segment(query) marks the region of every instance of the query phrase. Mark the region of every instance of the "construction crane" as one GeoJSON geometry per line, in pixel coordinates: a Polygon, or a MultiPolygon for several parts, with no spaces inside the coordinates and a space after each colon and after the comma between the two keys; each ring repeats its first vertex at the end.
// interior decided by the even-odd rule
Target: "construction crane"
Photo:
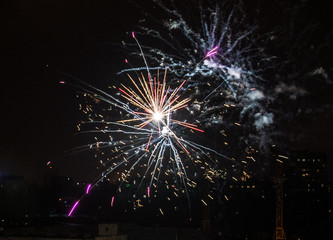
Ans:
{"type": "Polygon", "coordinates": [[[283,226],[283,175],[282,166],[278,166],[277,168],[277,172],[275,180],[276,192],[276,224],[274,236],[274,240],[286,240],[286,237],[285,232],[283,226]]]}

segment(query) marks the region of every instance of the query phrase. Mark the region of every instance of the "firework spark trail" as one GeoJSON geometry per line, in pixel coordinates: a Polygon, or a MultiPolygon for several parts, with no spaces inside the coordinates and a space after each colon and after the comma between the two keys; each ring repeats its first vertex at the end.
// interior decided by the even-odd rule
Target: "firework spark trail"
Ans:
{"type": "Polygon", "coordinates": [[[91,184],[88,184],[87,188],[86,189],[86,194],[89,194],[89,192],[91,188],[91,184]]]}
{"type": "Polygon", "coordinates": [[[75,203],[68,214],[69,218],[71,216],[74,210],[75,210],[79,203],[79,201],[76,201],[75,203]]]}

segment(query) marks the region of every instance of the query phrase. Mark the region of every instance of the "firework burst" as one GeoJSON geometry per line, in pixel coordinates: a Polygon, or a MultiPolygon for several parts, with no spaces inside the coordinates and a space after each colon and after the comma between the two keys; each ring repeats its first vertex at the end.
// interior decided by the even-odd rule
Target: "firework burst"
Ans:
{"type": "MultiPolygon", "coordinates": [[[[113,183],[116,178],[119,184],[110,204],[114,207],[116,193],[120,193],[123,184],[131,182],[137,189],[133,200],[141,206],[141,197],[150,197],[152,193],[156,193],[160,184],[175,197],[182,195],[189,200],[189,189],[197,187],[196,179],[200,176],[205,177],[208,181],[213,182],[216,174],[226,176],[221,165],[221,159],[226,159],[234,163],[232,159],[208,147],[191,140],[197,138],[196,133],[203,134],[199,120],[190,121],[185,116],[190,116],[188,106],[190,99],[182,97],[181,90],[184,86],[186,81],[182,81],[179,86],[173,89],[166,82],[167,69],[165,69],[161,82],[159,69],[155,77],[152,77],[151,72],[147,71],[147,77],[142,73],[136,81],[128,74],[132,87],[124,84],[119,87],[119,92],[116,97],[90,85],[86,84],[83,95],[86,100],[86,105],[80,104],[81,111],[86,115],[88,120],[78,125],[78,129],[83,133],[94,133],[94,142],[73,150],[77,152],[94,149],[99,153],[95,156],[101,158],[100,162],[106,170],[91,184],[87,186],[85,195],[89,194],[92,189],[105,179],[113,183]],[[119,113],[119,119],[113,119],[115,111],[119,113]],[[143,194],[140,189],[145,189],[143,194]],[[104,107],[99,106],[105,103],[104,107]]],[[[82,198],[80,198],[74,205],[69,214],[70,216],[82,198]]],[[[166,199],[171,199],[169,195],[166,199]]]]}
{"type": "MultiPolygon", "coordinates": [[[[260,79],[257,75],[263,68],[259,68],[255,71],[253,65],[254,59],[258,59],[258,55],[251,54],[258,50],[252,42],[247,41],[256,28],[248,28],[244,31],[232,31],[234,10],[226,17],[221,15],[219,6],[210,14],[209,23],[205,22],[206,15],[201,12],[203,35],[194,32],[179,13],[171,10],[159,2],[160,6],[177,19],[166,24],[171,32],[180,30],[189,47],[183,47],[179,44],[169,41],[157,31],[143,28],[141,34],[157,39],[179,55],[171,55],[159,49],[140,45],[132,31],[132,37],[136,42],[146,67],[124,69],[121,73],[147,70],[146,76],[142,73],[135,79],[127,74],[132,86],[125,84],[112,88],[119,89],[118,97],[86,84],[89,89],[85,89],[86,106],[80,105],[80,108],[90,121],[84,122],[77,127],[85,133],[95,133],[94,142],[75,150],[95,149],[99,154],[100,162],[106,169],[86,190],[86,194],[105,179],[118,179],[119,185],[116,192],[121,192],[122,184],[130,182],[138,187],[134,195],[136,206],[141,206],[141,197],[149,197],[158,190],[159,185],[164,187],[177,197],[183,193],[189,200],[189,189],[197,187],[196,176],[203,176],[210,181],[227,174],[227,169],[247,162],[236,163],[234,158],[230,158],[212,148],[207,144],[198,143],[190,139],[198,138],[195,133],[204,134],[202,129],[213,128],[222,123],[222,109],[235,107],[234,101],[238,98],[244,103],[244,96],[253,95],[251,106],[258,96],[256,88],[256,79],[260,79]],[[158,67],[149,68],[145,56],[152,62],[162,59],[158,67]],[[167,67],[171,72],[171,80],[166,83],[167,67]],[[233,164],[222,165],[221,159],[226,159],[233,164]],[[185,80],[179,83],[179,78],[186,78],[189,84],[185,85],[185,80]],[[152,69],[158,69],[155,78],[151,73],[152,69]],[[163,75],[160,82],[160,69],[165,69],[163,75]],[[145,189],[144,194],[140,193],[139,189],[145,189]],[[104,107],[96,106],[104,103],[104,107]],[[116,118],[114,111],[119,113],[116,118]],[[224,84],[228,88],[221,88],[224,84]],[[142,54],[145,49],[147,54],[142,54]]],[[[113,207],[117,202],[115,193],[110,202],[113,207]]],[[[218,134],[227,135],[218,127],[218,134]]],[[[249,176],[246,172],[242,171],[243,176],[249,176]]],[[[236,122],[233,126],[242,126],[236,122]]],[[[234,180],[238,178],[229,174],[234,180]]],[[[79,205],[77,201],[73,208],[79,205]]]]}
{"type": "MultiPolygon", "coordinates": [[[[158,17],[165,16],[165,21],[158,21],[151,12],[145,14],[146,25],[153,21],[152,27],[147,27],[141,24],[138,31],[144,42],[142,47],[148,60],[162,68],[168,67],[171,71],[169,85],[175,86],[179,78],[187,78],[188,91],[192,100],[190,107],[193,111],[197,110],[197,117],[207,127],[211,127],[212,124],[229,128],[240,123],[250,127],[254,131],[243,138],[265,146],[271,143],[270,137],[274,123],[275,114],[267,109],[268,99],[264,82],[268,72],[276,66],[275,56],[266,53],[266,47],[274,37],[273,32],[261,33],[260,28],[248,15],[242,1],[217,3],[202,3],[194,8],[186,7],[181,3],[170,3],[166,1],[154,1],[161,13],[158,17]],[[150,43],[145,45],[145,36],[150,43]],[[199,23],[193,20],[201,19],[199,23]],[[154,44],[154,40],[158,45],[154,44]]],[[[131,43],[123,45],[129,49],[127,50],[138,53],[142,57],[142,49],[139,53],[131,43]]],[[[143,69],[130,67],[119,72],[119,74],[143,69]]]]}
{"type": "MultiPolygon", "coordinates": [[[[95,180],[88,184],[84,195],[90,194],[103,181],[109,181],[117,186],[109,200],[112,207],[119,205],[119,193],[124,192],[124,185],[131,184],[135,189],[130,195],[135,208],[145,205],[144,198],[152,198],[162,191],[169,194],[158,194],[169,200],[183,196],[188,199],[194,188],[201,184],[202,177],[211,182],[227,177],[236,181],[240,178],[236,176],[237,169],[233,166],[246,165],[250,162],[256,162],[257,147],[262,144],[271,145],[271,133],[279,113],[270,107],[278,94],[291,94],[296,99],[298,89],[292,73],[282,82],[280,77],[267,79],[267,71],[273,69],[277,72],[275,57],[267,54],[266,45],[277,39],[271,32],[263,34],[254,21],[249,22],[240,4],[219,4],[209,5],[205,2],[197,8],[197,4],[193,15],[191,8],[172,1],[154,1],[162,12],[157,19],[151,15],[141,22],[138,33],[145,44],[141,47],[132,31],[132,37],[137,43],[123,44],[129,51],[140,56],[144,61],[144,66],[124,69],[118,73],[130,73],[121,85],[113,86],[106,92],[84,83],[80,85],[83,91],[80,108],[87,120],[77,125],[80,132],[93,137],[92,141],[73,150],[75,152],[94,151],[96,159],[100,162],[102,171],[95,180]],[[236,156],[237,159],[223,155],[224,146],[229,148],[228,156],[236,156]],[[150,18],[155,23],[149,27],[141,26],[146,22],[148,26],[150,18]],[[145,55],[150,63],[156,67],[148,67],[145,55]],[[284,83],[292,79],[293,83],[288,85],[284,83]],[[135,77],[133,73],[142,72],[135,77]],[[166,20],[160,20],[164,15],[166,20]]],[[[321,75],[328,81],[325,69],[320,66],[311,72],[308,76],[321,75]]],[[[213,194],[207,192],[206,199],[201,199],[202,204],[207,205],[209,199],[213,199],[213,194]]],[[[240,171],[244,178],[250,178],[245,166],[240,171]]],[[[73,214],[82,198],[74,203],[69,215],[73,214]]],[[[287,104],[283,103],[280,112],[285,110],[287,104]]],[[[166,211],[159,208],[159,212],[163,215],[166,211]]],[[[291,72],[298,74],[291,65],[291,72]]],[[[276,77],[279,73],[268,75],[276,77]]],[[[296,53],[303,52],[303,48],[296,53]]],[[[286,53],[290,50],[288,45],[286,53]]]]}
{"type": "MultiPolygon", "coordinates": [[[[179,91],[185,83],[185,79],[171,94],[170,87],[166,88],[166,78],[167,68],[164,73],[163,83],[160,83],[159,79],[150,80],[149,74],[147,82],[142,74],[139,79],[140,87],[137,85],[130,75],[128,75],[135,87],[136,91],[126,87],[122,83],[122,86],[125,90],[118,88],[123,94],[122,96],[126,99],[133,105],[144,111],[138,112],[133,112],[134,115],[139,116],[133,119],[124,120],[118,121],[122,123],[131,122],[141,122],[137,126],[139,131],[153,121],[157,126],[159,135],[169,135],[173,137],[188,155],[189,153],[172,130],[170,128],[170,123],[174,123],[203,133],[203,130],[198,129],[197,125],[177,120],[171,118],[172,114],[178,110],[186,107],[190,99],[179,100],[180,95],[177,95],[179,91]]],[[[146,149],[148,149],[152,135],[151,133],[146,149]]]]}
{"type": "MultiPolygon", "coordinates": [[[[273,68],[270,61],[273,57],[267,56],[263,50],[266,39],[266,35],[262,36],[257,33],[258,26],[250,25],[246,17],[246,13],[242,10],[242,4],[216,4],[205,6],[199,4],[199,13],[193,10],[193,14],[197,14],[197,18],[201,20],[199,28],[193,26],[198,26],[195,22],[191,22],[182,15],[182,11],[174,4],[170,7],[162,1],[156,1],[162,12],[166,13],[167,20],[163,21],[163,25],[156,30],[148,27],[140,26],[138,32],[142,37],[148,36],[151,43],[154,38],[159,44],[157,48],[150,44],[142,47],[145,50],[147,59],[161,67],[167,66],[177,78],[186,77],[189,81],[189,86],[203,86],[208,83],[211,86],[203,92],[207,100],[211,95],[218,94],[223,90],[222,86],[225,85],[229,92],[224,98],[231,94],[235,99],[238,94],[242,95],[245,89],[249,88],[244,83],[252,83],[252,87],[260,78],[260,73],[264,72],[267,68],[273,68]]],[[[147,18],[157,22],[152,15],[146,13],[147,18]]],[[[135,70],[130,68],[121,71],[120,73],[135,70]]],[[[131,44],[125,44],[125,46],[131,47],[131,44]]]]}

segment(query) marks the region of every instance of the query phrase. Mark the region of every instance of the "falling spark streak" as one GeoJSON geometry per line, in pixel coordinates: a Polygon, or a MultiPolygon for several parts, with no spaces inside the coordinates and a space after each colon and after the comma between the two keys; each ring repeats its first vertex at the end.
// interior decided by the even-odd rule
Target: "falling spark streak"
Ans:
{"type": "Polygon", "coordinates": [[[115,197],[113,196],[111,200],[111,207],[113,207],[115,197]]]}
{"type": "Polygon", "coordinates": [[[152,132],[151,134],[148,141],[146,149],[146,151],[148,151],[150,143],[152,136],[152,132]]]}
{"type": "Polygon", "coordinates": [[[70,211],[68,215],[68,217],[70,217],[77,206],[78,206],[79,202],[78,200],[74,205],[70,211]]]}
{"type": "Polygon", "coordinates": [[[163,215],[164,215],[164,214],[161,208],[159,208],[160,213],[163,215]]]}
{"type": "Polygon", "coordinates": [[[89,194],[89,192],[91,188],[91,186],[93,185],[89,184],[86,189],[86,194],[89,194]]]}
{"type": "Polygon", "coordinates": [[[210,57],[216,54],[217,54],[218,50],[217,52],[218,46],[217,46],[215,47],[206,54],[205,58],[210,57]]]}

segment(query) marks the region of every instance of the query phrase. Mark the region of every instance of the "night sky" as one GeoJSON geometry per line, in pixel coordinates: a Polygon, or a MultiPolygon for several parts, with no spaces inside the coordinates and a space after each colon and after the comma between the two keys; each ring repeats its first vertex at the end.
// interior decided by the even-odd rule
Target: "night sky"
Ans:
{"type": "MultiPolygon", "coordinates": [[[[71,140],[80,117],[75,96],[75,90],[64,87],[58,83],[63,77],[55,71],[48,69],[47,65],[71,74],[81,71],[87,64],[92,64],[91,68],[96,68],[99,63],[93,60],[100,61],[103,65],[101,69],[109,67],[110,61],[104,59],[102,50],[104,45],[119,43],[134,22],[136,12],[128,10],[130,4],[114,4],[103,1],[97,4],[90,4],[90,1],[26,1],[6,1],[1,8],[2,36],[1,73],[2,87],[1,142],[0,150],[1,166],[0,175],[22,174],[28,178],[40,180],[46,169],[45,164],[63,154],[65,150],[72,148],[71,140]],[[126,20],[129,16],[130,20],[126,20]]],[[[115,63],[123,61],[114,55],[115,63]]],[[[108,81],[107,76],[103,81],[108,81]]]]}
{"type": "MultiPolygon", "coordinates": [[[[132,3],[120,1],[29,1],[4,1],[0,2],[1,36],[1,80],[0,169],[0,175],[16,174],[40,182],[47,171],[46,162],[58,159],[66,150],[70,150],[77,143],[76,124],[81,120],[75,96],[76,89],[59,84],[59,81],[68,81],[67,77],[59,73],[56,69],[77,77],[98,87],[104,86],[110,81],[118,81],[122,79],[114,74],[124,67],[123,61],[127,56],[121,49],[121,41],[130,39],[128,32],[134,30],[142,17],[141,10],[132,3]]],[[[325,83],[312,83],[308,87],[314,91],[310,93],[304,104],[314,101],[313,106],[319,110],[309,114],[295,117],[294,122],[286,127],[280,122],[281,128],[292,129],[298,133],[296,139],[287,144],[291,149],[300,150],[318,151],[327,153],[332,174],[333,147],[332,134],[332,84],[330,72],[325,83]]],[[[304,15],[303,23],[317,26],[321,34],[317,39],[313,37],[312,42],[325,42],[322,62],[331,72],[331,51],[332,35],[328,31],[329,27],[328,6],[315,6],[310,2],[304,15]]],[[[60,174],[71,174],[65,169],[71,165],[67,158],[60,164],[56,171],[60,174]]],[[[73,169],[73,174],[86,174],[85,169],[73,169]]],[[[262,9],[272,11],[272,7],[266,4],[262,9]]],[[[154,8],[145,3],[147,12],[154,8]]],[[[73,161],[87,161],[74,156],[73,161]]],[[[275,23],[266,23],[270,26],[275,23]]],[[[274,5],[276,1],[270,1],[274,5]]]]}

